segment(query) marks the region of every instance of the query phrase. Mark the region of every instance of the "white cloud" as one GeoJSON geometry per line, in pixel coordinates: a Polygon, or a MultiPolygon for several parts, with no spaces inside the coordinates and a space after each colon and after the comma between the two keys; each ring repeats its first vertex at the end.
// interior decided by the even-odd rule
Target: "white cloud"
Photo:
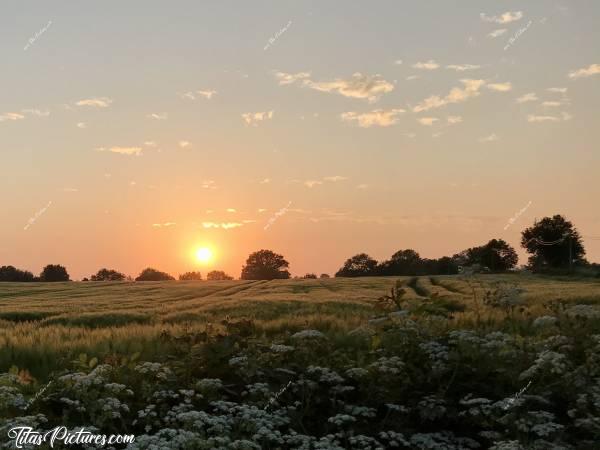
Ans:
{"type": "Polygon", "coordinates": [[[364,184],[360,184],[356,186],[357,189],[361,189],[363,190],[368,188],[369,186],[370,185],[366,184],[362,183],[364,184]]]}
{"type": "Polygon", "coordinates": [[[561,88],[557,87],[551,87],[553,88],[548,88],[547,91],[557,93],[566,94],[568,88],[564,87],[561,88]]]}
{"type": "Polygon", "coordinates": [[[433,60],[429,60],[425,62],[418,62],[412,65],[412,68],[426,70],[433,70],[437,69],[441,66],[433,60]]]}
{"type": "Polygon", "coordinates": [[[574,79],[589,77],[596,74],[600,74],[600,64],[591,64],[589,67],[571,71],[568,75],[569,78],[574,79]]]}
{"type": "Polygon", "coordinates": [[[234,208],[228,208],[227,207],[226,212],[231,213],[235,213],[238,211],[234,208]]]}
{"type": "Polygon", "coordinates": [[[217,95],[217,91],[213,90],[199,90],[195,91],[190,91],[185,93],[181,95],[182,98],[187,99],[194,100],[199,97],[203,97],[210,100],[216,93],[217,95]]]}
{"type": "Polygon", "coordinates": [[[393,91],[394,85],[384,79],[379,75],[370,76],[359,73],[354,73],[350,79],[336,79],[332,81],[317,82],[307,79],[303,80],[303,85],[316,90],[330,93],[334,92],[346,97],[362,99],[366,99],[370,102],[375,102],[384,94],[393,91]]]}
{"type": "Polygon", "coordinates": [[[215,186],[215,181],[211,180],[203,180],[201,184],[201,187],[204,189],[217,189],[216,184],[215,186]]]}
{"type": "Polygon", "coordinates": [[[348,180],[348,178],[343,176],[336,175],[334,176],[328,176],[323,178],[323,180],[331,182],[336,182],[341,181],[348,180]]]}
{"type": "Polygon", "coordinates": [[[202,225],[205,228],[215,228],[230,229],[239,227],[243,226],[243,224],[238,222],[226,222],[222,223],[214,222],[203,222],[202,225]]]}
{"type": "Polygon", "coordinates": [[[465,79],[459,80],[463,83],[464,88],[455,87],[444,98],[434,95],[429,97],[413,108],[413,112],[421,112],[440,107],[453,103],[458,103],[463,102],[472,97],[478,97],[480,88],[485,84],[485,80],[465,79]]]}
{"type": "Polygon", "coordinates": [[[138,147],[122,147],[114,146],[116,147],[106,148],[102,147],[95,150],[102,152],[108,152],[125,155],[132,156],[138,156],[142,155],[142,148],[138,147]]]}
{"type": "Polygon", "coordinates": [[[535,93],[531,92],[532,93],[527,93],[516,99],[517,104],[518,103],[522,103],[534,101],[537,101],[538,99],[537,95],[535,93]]]}
{"type": "Polygon", "coordinates": [[[309,72],[301,72],[293,74],[289,73],[279,72],[275,72],[275,76],[279,81],[279,85],[286,85],[295,83],[297,81],[307,79],[311,76],[309,72]]]}
{"type": "Polygon", "coordinates": [[[448,116],[447,119],[448,124],[457,124],[463,122],[463,118],[460,116],[448,116]]]}
{"type": "Polygon", "coordinates": [[[323,183],[322,181],[314,180],[307,180],[303,183],[306,187],[310,188],[314,188],[313,187],[318,185],[322,185],[323,183]]]}
{"type": "Polygon", "coordinates": [[[266,112],[246,113],[242,114],[242,119],[243,118],[247,125],[251,125],[255,126],[259,124],[258,123],[268,119],[272,119],[274,111],[273,110],[266,112]]]}
{"type": "Polygon", "coordinates": [[[512,85],[509,81],[504,83],[496,83],[488,84],[487,87],[488,89],[500,92],[506,92],[512,90],[512,85]]]}
{"type": "Polygon", "coordinates": [[[462,65],[447,65],[446,68],[454,70],[458,72],[461,72],[469,70],[475,70],[480,68],[481,66],[480,65],[464,64],[462,65]]]}
{"type": "Polygon", "coordinates": [[[9,113],[5,113],[0,115],[0,122],[10,120],[14,121],[18,120],[22,120],[26,117],[20,113],[16,113],[10,112],[9,113]]]}
{"type": "Polygon", "coordinates": [[[567,121],[572,119],[573,117],[572,115],[566,112],[561,112],[561,114],[563,121],[567,121]]]}
{"type": "Polygon", "coordinates": [[[152,227],[158,228],[175,226],[177,224],[174,222],[168,222],[164,223],[156,223],[152,224],[152,227]]]}
{"type": "Polygon", "coordinates": [[[179,147],[182,148],[186,148],[190,146],[191,144],[190,142],[185,140],[182,140],[178,142],[179,147]]]}
{"type": "Polygon", "coordinates": [[[479,141],[483,143],[496,141],[500,138],[494,133],[490,134],[490,135],[480,139],[479,141]]]}
{"type": "Polygon", "coordinates": [[[85,106],[105,108],[111,105],[113,101],[112,99],[105,97],[100,97],[96,98],[84,99],[77,102],[76,103],[77,106],[85,106]]]}
{"type": "Polygon", "coordinates": [[[258,213],[262,213],[267,211],[268,210],[264,208],[260,208],[256,211],[258,211],[258,213]]]}
{"type": "Polygon", "coordinates": [[[550,121],[555,122],[561,120],[557,117],[553,116],[551,116],[550,116],[528,115],[527,120],[529,122],[535,123],[536,122],[543,122],[550,121]]]}
{"type": "Polygon", "coordinates": [[[152,147],[156,147],[157,144],[153,141],[145,141],[144,144],[145,146],[152,147]]]}
{"type": "Polygon", "coordinates": [[[360,127],[366,128],[374,126],[386,127],[397,123],[398,117],[397,115],[406,111],[402,109],[396,109],[386,110],[378,109],[366,113],[346,112],[341,114],[341,120],[349,122],[356,121],[360,127]]]}
{"type": "Polygon", "coordinates": [[[480,18],[485,22],[491,22],[500,24],[504,24],[519,20],[523,17],[523,13],[520,11],[516,11],[512,12],[508,11],[498,16],[488,16],[484,13],[480,13],[480,18]]]}
{"type": "Polygon", "coordinates": [[[400,65],[404,62],[401,60],[397,60],[393,63],[396,65],[400,65]]]}
{"type": "Polygon", "coordinates": [[[417,79],[420,77],[417,75],[409,75],[411,76],[407,76],[406,79],[408,81],[415,80],[413,79],[417,79]]]}
{"type": "Polygon", "coordinates": [[[549,107],[558,107],[562,105],[563,103],[559,101],[544,101],[542,104],[542,106],[549,107]]]}
{"type": "Polygon", "coordinates": [[[86,123],[82,122],[78,122],[76,125],[77,127],[81,129],[85,129],[87,127],[86,123]]]}
{"type": "Polygon", "coordinates": [[[268,178],[266,178],[262,180],[258,183],[262,184],[266,184],[270,183],[271,180],[268,178]]]}
{"type": "Polygon", "coordinates": [[[422,125],[427,126],[432,126],[434,123],[440,119],[433,117],[423,117],[416,120],[422,125]]]}
{"type": "Polygon", "coordinates": [[[166,120],[168,117],[167,113],[162,113],[160,114],[154,113],[147,115],[148,118],[152,118],[158,120],[166,120]]]}
{"type": "Polygon", "coordinates": [[[490,38],[496,38],[502,35],[508,31],[508,30],[504,28],[502,29],[497,29],[491,32],[487,35],[490,38]]]}
{"type": "Polygon", "coordinates": [[[66,188],[62,188],[61,191],[66,192],[76,192],[80,191],[76,188],[64,187],[66,188]]]}

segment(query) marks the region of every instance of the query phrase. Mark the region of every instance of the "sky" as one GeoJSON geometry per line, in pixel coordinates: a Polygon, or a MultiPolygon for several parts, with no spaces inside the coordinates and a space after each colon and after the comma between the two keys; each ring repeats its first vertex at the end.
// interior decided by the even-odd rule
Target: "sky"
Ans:
{"type": "Polygon", "coordinates": [[[148,265],[175,275],[191,270],[224,270],[237,278],[249,253],[263,248],[285,255],[293,275],[333,273],[351,256],[362,251],[381,261],[400,249],[412,248],[428,258],[450,255],[497,237],[518,248],[521,265],[528,258],[519,247],[521,230],[547,215],[564,214],[583,236],[588,260],[600,262],[599,168],[600,42],[600,4],[594,0],[560,1],[332,1],[172,2],[167,1],[3,2],[0,8],[0,188],[3,193],[0,226],[0,265],[9,264],[38,273],[46,263],[65,264],[73,280],[88,277],[104,266],[135,276],[148,265]],[[209,247],[214,257],[206,264],[195,259],[196,249],[209,247]]]}

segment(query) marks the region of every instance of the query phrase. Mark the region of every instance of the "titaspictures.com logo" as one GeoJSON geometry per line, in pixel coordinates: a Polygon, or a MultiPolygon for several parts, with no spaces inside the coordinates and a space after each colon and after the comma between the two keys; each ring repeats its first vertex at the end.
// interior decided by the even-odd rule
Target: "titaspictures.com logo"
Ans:
{"type": "Polygon", "coordinates": [[[135,440],[135,435],[122,435],[118,434],[114,435],[95,434],[90,431],[86,431],[84,427],[74,431],[70,431],[64,426],[60,426],[45,432],[36,431],[31,427],[21,426],[11,428],[8,432],[8,438],[14,440],[15,448],[22,448],[26,445],[30,445],[39,446],[46,443],[53,449],[57,443],[61,442],[65,445],[79,445],[86,444],[101,447],[108,445],[133,443],[135,440]]]}

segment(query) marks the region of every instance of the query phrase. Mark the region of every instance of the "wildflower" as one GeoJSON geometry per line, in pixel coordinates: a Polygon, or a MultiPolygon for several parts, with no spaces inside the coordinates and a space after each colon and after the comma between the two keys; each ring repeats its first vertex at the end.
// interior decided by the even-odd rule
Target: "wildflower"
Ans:
{"type": "Polygon", "coordinates": [[[291,338],[294,339],[322,339],[326,338],[324,334],[317,330],[314,330],[311,329],[307,330],[303,330],[292,335],[291,338]]]}

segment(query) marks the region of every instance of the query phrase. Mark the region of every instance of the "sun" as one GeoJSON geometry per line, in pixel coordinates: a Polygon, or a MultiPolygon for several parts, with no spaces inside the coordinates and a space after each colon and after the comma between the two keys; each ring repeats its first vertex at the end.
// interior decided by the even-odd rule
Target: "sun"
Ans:
{"type": "Polygon", "coordinates": [[[209,248],[203,247],[196,250],[196,258],[199,262],[203,263],[207,263],[211,261],[213,257],[212,251],[209,248]]]}

